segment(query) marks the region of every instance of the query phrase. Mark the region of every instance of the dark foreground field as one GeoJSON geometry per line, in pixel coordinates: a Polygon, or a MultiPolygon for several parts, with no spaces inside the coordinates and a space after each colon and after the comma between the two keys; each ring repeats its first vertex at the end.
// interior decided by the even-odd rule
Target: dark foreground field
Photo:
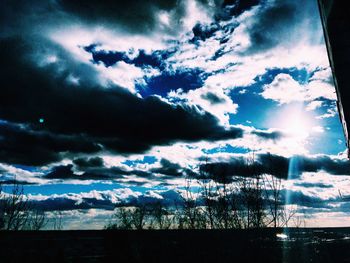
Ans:
{"type": "Polygon", "coordinates": [[[289,229],[288,239],[277,238],[275,234],[283,232],[283,230],[263,229],[258,232],[253,230],[232,231],[216,230],[182,230],[158,231],[154,230],[138,231],[76,231],[0,232],[0,263],[21,262],[203,262],[331,262],[350,262],[350,228],[327,228],[325,229],[289,229]]]}

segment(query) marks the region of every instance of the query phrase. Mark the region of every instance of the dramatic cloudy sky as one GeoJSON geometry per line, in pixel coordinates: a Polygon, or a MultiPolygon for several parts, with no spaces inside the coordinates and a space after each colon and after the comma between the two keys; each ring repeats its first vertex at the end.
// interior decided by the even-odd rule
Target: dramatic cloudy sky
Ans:
{"type": "Polygon", "coordinates": [[[46,1],[6,0],[1,3],[0,62],[0,178],[6,185],[15,180],[24,185],[26,195],[48,212],[62,211],[70,220],[66,228],[102,228],[115,206],[122,202],[162,200],[169,204],[180,196],[186,178],[196,178],[201,167],[207,170],[214,181],[220,176],[246,176],[243,163],[253,155],[263,174],[270,173],[287,180],[283,183],[290,196],[290,204],[298,205],[299,213],[304,212],[307,226],[350,225],[350,205],[345,201],[350,193],[350,165],[346,159],[344,139],[336,107],[336,96],[321,27],[316,1],[272,0],[198,0],[110,1],[54,0],[46,1]]]}

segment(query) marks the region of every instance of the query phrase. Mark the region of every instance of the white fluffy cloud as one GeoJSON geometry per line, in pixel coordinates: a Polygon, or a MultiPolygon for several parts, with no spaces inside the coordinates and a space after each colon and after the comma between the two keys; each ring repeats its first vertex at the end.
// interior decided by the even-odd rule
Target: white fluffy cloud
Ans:
{"type": "Polygon", "coordinates": [[[23,182],[38,184],[44,183],[47,181],[42,179],[39,177],[43,174],[42,172],[34,171],[33,172],[19,168],[16,167],[11,165],[0,163],[0,178],[4,180],[15,180],[23,182]]]}
{"type": "Polygon", "coordinates": [[[195,90],[191,90],[185,93],[180,90],[176,92],[171,92],[168,97],[171,99],[176,98],[180,99],[191,105],[195,105],[199,106],[204,110],[212,114],[218,118],[221,125],[228,126],[229,124],[229,113],[233,114],[237,113],[238,105],[233,102],[229,96],[225,94],[223,90],[216,87],[207,86],[195,90]]]}
{"type": "MultiPolygon", "coordinates": [[[[276,76],[272,82],[272,83],[265,85],[262,93],[260,94],[266,99],[270,99],[276,101],[280,104],[285,104],[297,101],[301,102],[306,101],[312,101],[321,98],[332,100],[336,100],[336,97],[334,87],[331,85],[322,81],[317,80],[313,80],[308,83],[303,85],[294,80],[289,74],[284,74],[284,73],[276,76]]],[[[308,108],[317,108],[320,102],[315,102],[308,108]]]]}
{"type": "Polygon", "coordinates": [[[316,109],[321,107],[323,103],[322,101],[314,100],[316,101],[312,101],[306,106],[306,110],[308,111],[312,111],[316,109]]]}

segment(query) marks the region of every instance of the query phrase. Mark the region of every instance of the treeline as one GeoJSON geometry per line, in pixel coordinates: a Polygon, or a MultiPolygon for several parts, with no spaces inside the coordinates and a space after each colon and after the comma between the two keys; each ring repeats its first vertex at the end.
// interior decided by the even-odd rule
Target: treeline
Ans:
{"type": "Polygon", "coordinates": [[[181,200],[176,201],[171,205],[162,203],[162,200],[150,203],[135,203],[131,205],[124,204],[116,208],[115,213],[110,222],[106,225],[105,229],[217,229],[241,229],[271,227],[285,227],[291,224],[296,227],[301,226],[303,222],[296,215],[296,207],[286,206],[282,193],[282,179],[269,175],[257,175],[249,177],[222,178],[219,183],[208,179],[193,180],[189,179],[181,196],[181,200]],[[196,182],[195,186],[192,182],[196,182]]]}

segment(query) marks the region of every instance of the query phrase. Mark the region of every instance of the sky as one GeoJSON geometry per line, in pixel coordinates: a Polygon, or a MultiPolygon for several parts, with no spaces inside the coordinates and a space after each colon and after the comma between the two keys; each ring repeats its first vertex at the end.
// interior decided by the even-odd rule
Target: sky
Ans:
{"type": "Polygon", "coordinates": [[[181,198],[187,178],[197,179],[203,167],[210,167],[209,179],[217,181],[219,176],[248,176],[240,167],[252,156],[264,174],[274,171],[273,175],[283,179],[284,191],[289,191],[289,204],[298,206],[298,213],[304,217],[307,226],[350,226],[350,207],[346,197],[350,195],[350,164],[347,159],[345,141],[337,110],[335,91],[316,0],[304,1],[280,0],[198,0],[110,1],[52,0],[46,1],[4,0],[1,9],[0,60],[0,180],[8,191],[13,180],[22,185],[28,198],[51,215],[59,211],[67,218],[65,228],[70,229],[102,228],[117,206],[123,203],[162,201],[167,205],[181,198]],[[299,165],[291,177],[289,169],[292,161],[299,165]]]}

